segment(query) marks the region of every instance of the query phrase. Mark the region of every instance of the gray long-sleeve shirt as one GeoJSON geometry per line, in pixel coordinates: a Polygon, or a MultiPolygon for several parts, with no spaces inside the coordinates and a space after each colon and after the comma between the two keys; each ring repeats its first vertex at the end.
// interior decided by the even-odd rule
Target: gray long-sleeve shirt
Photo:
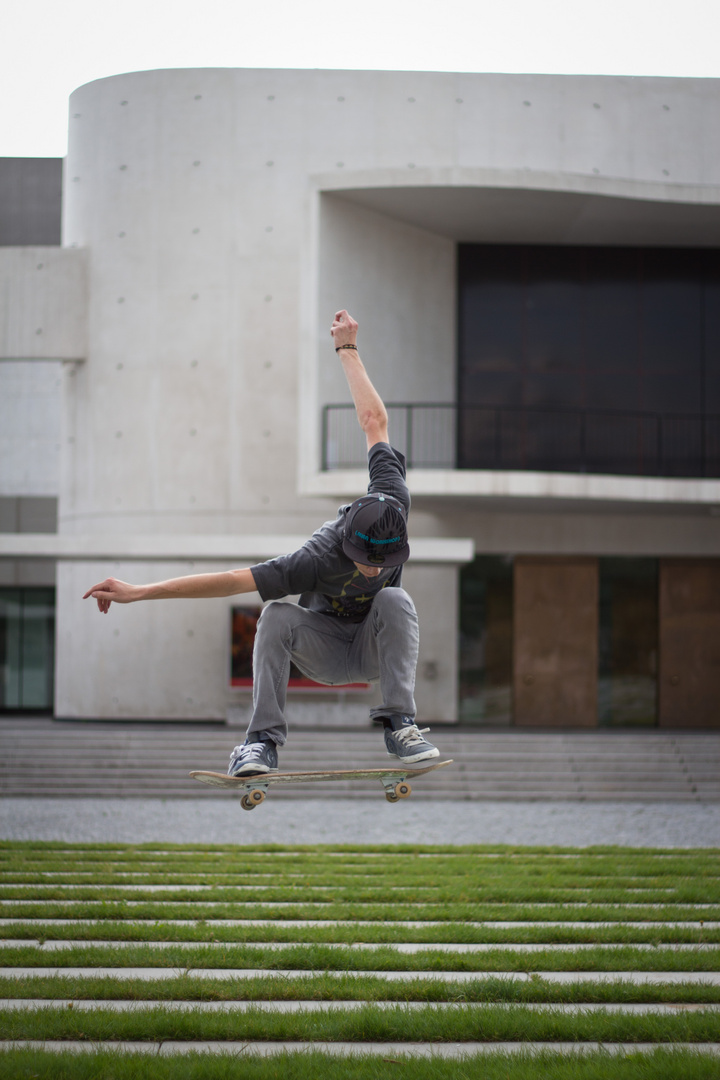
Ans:
{"type": "MultiPolygon", "coordinates": [[[[402,565],[383,569],[377,577],[367,579],[343,552],[342,543],[346,516],[351,504],[339,507],[338,516],[334,521],[325,522],[299,550],[254,566],[251,570],[262,600],[279,599],[288,595],[300,594],[299,606],[331,616],[347,618],[355,622],[362,621],[369,612],[375,595],[385,587],[401,587],[402,565]]],[[[405,457],[387,443],[377,443],[370,450],[368,456],[369,478],[368,493],[392,495],[409,511],[410,496],[406,481],[405,457]]]]}

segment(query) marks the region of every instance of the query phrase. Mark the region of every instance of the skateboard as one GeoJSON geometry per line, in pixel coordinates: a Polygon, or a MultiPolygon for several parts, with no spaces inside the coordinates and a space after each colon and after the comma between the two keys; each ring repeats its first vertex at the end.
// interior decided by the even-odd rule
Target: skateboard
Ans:
{"type": "Polygon", "coordinates": [[[398,765],[394,767],[354,770],[313,771],[309,772],[279,772],[237,777],[210,771],[190,771],[189,777],[208,785],[243,792],[240,805],[246,810],[252,810],[265,800],[268,788],[273,784],[299,784],[323,781],[352,780],[378,780],[382,785],[388,802],[394,803],[409,796],[412,789],[406,778],[410,776],[419,776],[454,762],[450,759],[419,768],[398,765]]]}

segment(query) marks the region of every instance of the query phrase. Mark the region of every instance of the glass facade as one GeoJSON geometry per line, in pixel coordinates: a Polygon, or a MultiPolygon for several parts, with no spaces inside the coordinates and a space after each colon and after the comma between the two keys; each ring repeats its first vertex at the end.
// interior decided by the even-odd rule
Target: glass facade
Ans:
{"type": "Polygon", "coordinates": [[[606,248],[460,244],[458,256],[459,332],[458,391],[458,468],[520,469],[667,476],[720,476],[720,251],[713,249],[606,248]]]}
{"type": "Polygon", "coordinates": [[[656,725],[658,720],[658,666],[659,604],[658,560],[650,558],[604,558],[599,560],[599,646],[598,723],[602,725],[656,725]]]}
{"type": "Polygon", "coordinates": [[[511,557],[480,556],[461,570],[460,636],[459,649],[459,715],[461,722],[497,724],[508,724],[512,722],[513,632],[513,566],[511,557]]]}
{"type": "Polygon", "coordinates": [[[55,590],[51,588],[0,588],[0,710],[7,712],[28,710],[51,711],[53,707],[55,608],[55,590]]]}

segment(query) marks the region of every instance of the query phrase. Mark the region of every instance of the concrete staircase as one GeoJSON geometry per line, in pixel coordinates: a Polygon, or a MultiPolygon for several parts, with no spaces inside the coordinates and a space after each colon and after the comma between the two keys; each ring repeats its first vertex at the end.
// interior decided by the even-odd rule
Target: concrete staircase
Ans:
{"type": "MultiPolygon", "coordinates": [[[[429,798],[461,800],[624,801],[720,801],[720,732],[637,730],[562,731],[470,730],[437,724],[430,736],[441,749],[441,759],[454,758],[455,765],[418,779],[416,791],[429,798]]],[[[239,729],[213,723],[55,722],[48,718],[0,718],[0,796],[115,796],[209,798],[226,797],[224,793],[193,782],[187,775],[191,769],[225,770],[231,748],[244,737],[239,729]]],[[[301,731],[293,734],[279,761],[283,771],[382,767],[394,762],[385,754],[379,729],[368,726],[368,731],[301,731]]],[[[375,785],[357,781],[275,788],[272,798],[377,797],[375,785]]]]}

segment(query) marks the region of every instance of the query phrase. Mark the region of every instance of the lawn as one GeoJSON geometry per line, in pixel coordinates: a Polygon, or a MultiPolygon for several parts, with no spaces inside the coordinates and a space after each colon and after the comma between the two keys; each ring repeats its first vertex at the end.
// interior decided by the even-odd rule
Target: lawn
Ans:
{"type": "Polygon", "coordinates": [[[471,847],[333,847],[118,845],[0,842],[0,1072],[3,1077],[194,1077],[321,1078],[342,1077],[485,1078],[701,1078],[720,1075],[720,867],[717,851],[471,847]]]}

